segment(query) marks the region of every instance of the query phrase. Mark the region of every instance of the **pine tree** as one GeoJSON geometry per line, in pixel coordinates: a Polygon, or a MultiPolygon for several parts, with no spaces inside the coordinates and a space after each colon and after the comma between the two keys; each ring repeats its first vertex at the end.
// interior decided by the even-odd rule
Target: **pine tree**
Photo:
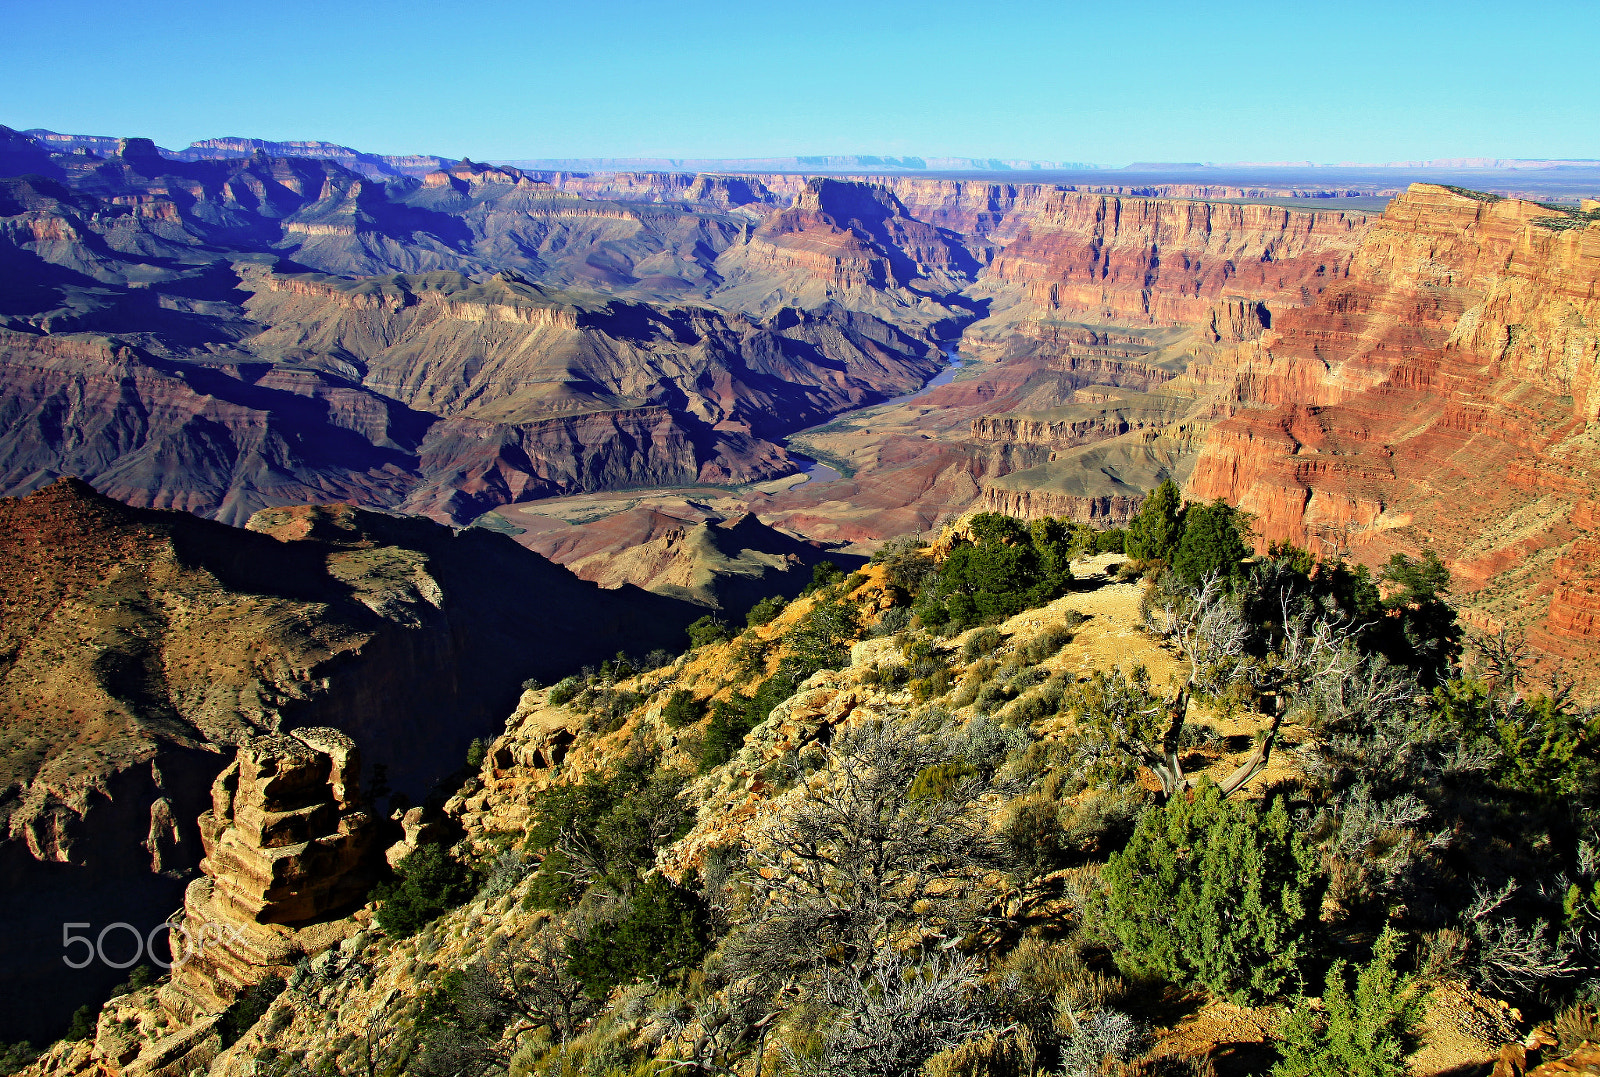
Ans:
{"type": "Polygon", "coordinates": [[[472,896],[475,889],[472,871],[449,855],[441,844],[423,844],[410,853],[399,864],[394,881],[376,888],[372,895],[381,901],[376,916],[379,925],[395,937],[407,937],[449,909],[462,903],[472,896]]]}
{"type": "Polygon", "coordinates": [[[694,966],[705,952],[708,935],[705,912],[696,893],[658,874],[648,878],[634,891],[628,913],[613,925],[571,945],[567,969],[583,982],[585,991],[593,998],[604,998],[614,986],[639,978],[659,980],[673,971],[694,966]]]}

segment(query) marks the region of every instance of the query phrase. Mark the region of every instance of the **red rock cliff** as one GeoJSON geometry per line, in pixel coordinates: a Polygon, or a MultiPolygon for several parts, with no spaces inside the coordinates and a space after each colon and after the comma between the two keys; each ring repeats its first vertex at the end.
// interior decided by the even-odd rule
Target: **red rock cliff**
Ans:
{"type": "Polygon", "coordinates": [[[1367,561],[1430,545],[1449,561],[1473,622],[1484,628],[1525,625],[1537,643],[1582,665],[1593,661],[1595,564],[1590,533],[1600,477],[1592,468],[1600,406],[1600,223],[1534,203],[1417,184],[1391,204],[1352,258],[1348,278],[1332,284],[1313,307],[1285,313],[1261,341],[1241,346],[1213,375],[1226,371],[1230,415],[1209,431],[1186,491],[1192,499],[1226,498],[1257,515],[1258,541],[1289,540],[1320,550],[1350,550],[1367,561]]]}

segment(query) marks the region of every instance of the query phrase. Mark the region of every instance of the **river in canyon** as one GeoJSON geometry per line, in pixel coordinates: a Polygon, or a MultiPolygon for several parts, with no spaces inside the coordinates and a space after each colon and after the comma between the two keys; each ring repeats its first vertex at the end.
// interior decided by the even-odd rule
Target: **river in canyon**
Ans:
{"type": "MultiPolygon", "coordinates": [[[[824,428],[851,416],[859,415],[880,408],[911,402],[954,380],[965,365],[954,346],[946,349],[948,365],[927,382],[924,386],[914,392],[841,413],[820,426],[797,432],[793,437],[803,436],[807,432],[824,428]]],[[[791,449],[789,454],[800,466],[801,473],[805,475],[805,480],[792,488],[812,483],[820,484],[836,481],[844,477],[836,468],[791,449]]]]}

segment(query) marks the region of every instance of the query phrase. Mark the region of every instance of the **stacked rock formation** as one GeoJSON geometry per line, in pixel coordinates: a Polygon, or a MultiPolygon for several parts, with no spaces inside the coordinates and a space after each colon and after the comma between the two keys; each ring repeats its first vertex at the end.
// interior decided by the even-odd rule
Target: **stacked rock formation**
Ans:
{"type": "Polygon", "coordinates": [[[205,874],[187,887],[182,925],[188,951],[163,993],[163,1004],[179,1015],[218,1012],[247,986],[273,974],[286,975],[300,958],[314,954],[359,931],[360,922],[345,915],[361,902],[376,877],[380,851],[378,821],[367,811],[359,790],[359,754],[353,741],[334,729],[314,728],[253,738],[240,745],[236,760],[217,778],[212,789],[212,808],[200,817],[205,874]]]}

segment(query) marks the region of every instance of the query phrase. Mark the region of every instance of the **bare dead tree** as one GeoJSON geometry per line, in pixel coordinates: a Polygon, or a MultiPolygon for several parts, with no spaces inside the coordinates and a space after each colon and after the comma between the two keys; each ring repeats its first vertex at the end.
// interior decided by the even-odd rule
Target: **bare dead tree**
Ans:
{"type": "Polygon", "coordinates": [[[413,1046],[409,1029],[392,1015],[387,1008],[380,1007],[367,1017],[357,1041],[358,1053],[355,1067],[342,1071],[349,1077],[383,1077],[396,1071],[413,1046]]]}
{"type": "Polygon", "coordinates": [[[1179,723],[1174,730],[1174,707],[1156,693],[1145,666],[1096,672],[1087,683],[1074,689],[1068,706],[1079,723],[1078,762],[1089,772],[1114,767],[1124,757],[1150,770],[1168,797],[1188,786],[1176,751],[1183,724],[1179,723]]]}
{"type": "Polygon", "coordinates": [[[583,983],[568,969],[568,945],[593,927],[577,920],[581,914],[574,914],[561,921],[548,921],[528,937],[514,943],[499,937],[491,943],[485,962],[504,1000],[520,1019],[520,1026],[511,1029],[514,1038],[540,1027],[548,1028],[555,1042],[567,1042],[598,1009],[598,1005],[584,990],[583,983]]]}
{"type": "Polygon", "coordinates": [[[692,1005],[665,1014],[668,1036],[673,1041],[657,1060],[690,1072],[740,1077],[737,1068],[739,1060],[754,1051],[750,1073],[760,1075],[767,1031],[782,1012],[747,982],[703,997],[692,1005]]]}
{"type": "Polygon", "coordinates": [[[1251,632],[1235,603],[1229,599],[1219,575],[1212,573],[1195,589],[1167,588],[1156,605],[1147,610],[1146,625],[1153,635],[1170,643],[1190,664],[1189,676],[1173,698],[1165,703],[1165,720],[1158,741],[1152,735],[1153,727],[1139,727],[1140,736],[1126,742],[1155,774],[1166,797],[1189,787],[1178,753],[1193,697],[1219,697],[1241,681],[1241,666],[1247,661],[1251,632]]]}
{"type": "Polygon", "coordinates": [[[1363,656],[1354,639],[1358,628],[1354,618],[1344,614],[1320,615],[1294,609],[1288,589],[1280,589],[1278,599],[1280,612],[1278,633],[1265,657],[1241,664],[1238,675],[1247,682],[1258,697],[1272,700],[1271,724],[1251,754],[1220,786],[1224,797],[1236,791],[1266,767],[1292,704],[1313,694],[1321,687],[1340,692],[1363,665],[1363,656]]]}
{"type": "Polygon", "coordinates": [[[987,788],[981,779],[969,776],[937,796],[912,798],[908,793],[918,774],[946,757],[939,745],[922,739],[892,716],[871,719],[841,732],[830,749],[820,782],[790,809],[772,816],[749,841],[746,878],[752,893],[751,912],[728,952],[741,968],[793,972],[827,963],[852,964],[871,956],[895,934],[908,929],[939,934],[957,931],[974,910],[963,900],[963,883],[978,872],[1005,863],[1005,847],[979,804],[987,788]]]}
{"type": "Polygon", "coordinates": [[[381,1077],[398,1072],[416,1045],[410,1023],[397,1018],[390,1007],[380,1006],[369,1014],[349,1047],[343,1052],[320,1061],[314,1071],[306,1062],[303,1052],[280,1053],[271,1048],[255,1061],[255,1070],[259,1077],[312,1077],[313,1073],[331,1073],[339,1077],[381,1077]]]}
{"type": "Polygon", "coordinates": [[[1521,700],[1526,670],[1531,660],[1531,654],[1523,634],[1503,627],[1492,635],[1471,635],[1470,642],[1477,655],[1479,670],[1492,684],[1494,697],[1500,701],[1503,713],[1510,714],[1521,700]]]}
{"type": "Polygon", "coordinates": [[[1139,752],[1145,759],[1155,754],[1157,762],[1147,762],[1167,795],[1189,786],[1176,753],[1192,701],[1197,697],[1222,702],[1243,693],[1271,703],[1270,725],[1247,758],[1218,786],[1224,796],[1237,792],[1268,765],[1286,717],[1297,699],[1334,712],[1373,711],[1415,695],[1415,683],[1365,660],[1355,640],[1361,626],[1348,614],[1321,612],[1295,600],[1289,587],[1278,588],[1276,628],[1248,624],[1238,602],[1228,596],[1219,577],[1213,574],[1192,591],[1169,587],[1147,614],[1147,626],[1154,636],[1169,641],[1190,664],[1189,677],[1168,705],[1168,722],[1158,747],[1149,740],[1139,752]]]}
{"type": "Polygon", "coordinates": [[[784,1046],[785,1060],[791,1071],[809,1077],[882,1077],[918,1074],[928,1058],[998,1026],[980,996],[980,971],[972,958],[961,954],[932,956],[920,962],[889,947],[875,954],[866,975],[836,974],[823,978],[822,1001],[840,1011],[840,1020],[827,1032],[818,1058],[803,1057],[784,1046]]]}
{"type": "Polygon", "coordinates": [[[1502,911],[1511,902],[1520,886],[1512,879],[1497,890],[1479,885],[1464,918],[1476,941],[1475,973],[1482,985],[1499,993],[1529,994],[1560,981],[1595,972],[1592,942],[1580,928],[1558,930],[1543,918],[1524,925],[1502,911]]]}

